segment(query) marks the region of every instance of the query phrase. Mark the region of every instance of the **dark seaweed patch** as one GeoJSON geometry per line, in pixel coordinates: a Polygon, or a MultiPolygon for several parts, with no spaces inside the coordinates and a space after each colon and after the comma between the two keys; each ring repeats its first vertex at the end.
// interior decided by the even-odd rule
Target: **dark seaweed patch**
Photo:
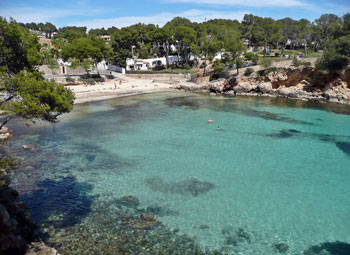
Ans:
{"type": "Polygon", "coordinates": [[[336,241],[338,242],[328,242],[322,243],[318,245],[312,246],[302,254],[306,255],[320,255],[324,254],[331,255],[349,255],[350,253],[350,244],[342,242],[336,241]]]}
{"type": "Polygon", "coordinates": [[[170,192],[171,193],[175,193],[184,195],[188,195],[197,196],[201,194],[207,193],[209,191],[214,188],[214,184],[207,182],[201,181],[197,179],[193,178],[187,179],[184,180],[179,182],[169,183],[166,182],[162,179],[158,177],[153,177],[146,179],[146,184],[150,189],[154,191],[166,193],[170,192]]]}
{"type": "Polygon", "coordinates": [[[304,121],[298,120],[291,118],[286,117],[282,115],[269,112],[265,111],[261,111],[255,110],[251,108],[244,108],[246,109],[241,109],[237,110],[238,112],[246,115],[249,116],[261,118],[267,120],[281,121],[284,122],[296,124],[307,125],[314,125],[313,123],[304,121]]]}
{"type": "Polygon", "coordinates": [[[336,146],[342,151],[348,155],[350,155],[350,142],[336,142],[336,146]]]}
{"type": "Polygon", "coordinates": [[[65,177],[57,181],[48,179],[41,181],[37,184],[37,189],[33,192],[28,194],[24,194],[20,197],[28,206],[35,221],[42,223],[43,222],[47,221],[51,224],[58,227],[65,227],[72,226],[79,223],[88,215],[91,210],[92,198],[87,193],[92,190],[93,186],[90,184],[77,182],[76,178],[73,176],[65,177]]]}
{"type": "Polygon", "coordinates": [[[294,129],[288,129],[288,132],[293,133],[300,133],[302,132],[294,129]]]}
{"type": "Polygon", "coordinates": [[[274,138],[289,138],[294,136],[297,132],[294,132],[290,130],[281,130],[277,133],[270,134],[266,135],[274,138]]]}

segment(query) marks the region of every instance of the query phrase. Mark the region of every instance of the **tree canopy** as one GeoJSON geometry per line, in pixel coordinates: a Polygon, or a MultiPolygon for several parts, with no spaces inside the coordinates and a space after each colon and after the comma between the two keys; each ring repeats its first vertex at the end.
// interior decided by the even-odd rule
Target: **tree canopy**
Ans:
{"type": "Polygon", "coordinates": [[[14,117],[20,117],[28,119],[37,119],[46,120],[50,122],[56,122],[58,116],[71,110],[74,98],[73,93],[69,90],[58,84],[53,81],[48,82],[43,79],[41,73],[37,72],[36,67],[41,61],[40,47],[35,36],[31,34],[24,28],[13,21],[8,22],[1,17],[0,22],[0,84],[1,98],[0,102],[1,118],[1,127],[14,117]]]}

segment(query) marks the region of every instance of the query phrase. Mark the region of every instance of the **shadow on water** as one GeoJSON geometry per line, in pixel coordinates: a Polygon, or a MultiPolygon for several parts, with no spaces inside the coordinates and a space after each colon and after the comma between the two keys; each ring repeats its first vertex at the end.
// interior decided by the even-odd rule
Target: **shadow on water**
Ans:
{"type": "MultiPolygon", "coordinates": [[[[165,104],[171,107],[185,107],[192,110],[197,110],[201,108],[211,109],[215,111],[226,112],[230,112],[238,114],[247,116],[260,118],[265,120],[269,120],[278,121],[295,124],[306,125],[316,125],[313,123],[299,120],[291,118],[278,114],[266,111],[262,111],[256,110],[250,107],[245,104],[242,105],[236,100],[225,97],[218,97],[212,98],[208,97],[188,96],[181,97],[169,98],[165,100],[165,104]]],[[[256,105],[258,108],[259,104],[256,105]]]]}
{"type": "Polygon", "coordinates": [[[261,111],[255,110],[251,108],[241,108],[243,109],[238,109],[234,111],[236,112],[248,116],[261,118],[265,120],[271,120],[285,122],[294,124],[309,125],[316,125],[314,123],[298,120],[291,118],[286,117],[281,114],[277,114],[266,111],[261,111]]]}
{"type": "Polygon", "coordinates": [[[311,246],[308,250],[304,251],[303,255],[349,255],[350,253],[350,244],[342,242],[336,241],[338,242],[327,242],[319,244],[320,245],[311,246]]]}
{"type": "Polygon", "coordinates": [[[77,182],[76,178],[73,175],[68,177],[65,177],[59,180],[53,180],[47,179],[39,182],[35,191],[28,194],[24,194],[20,197],[28,206],[35,221],[39,223],[48,223],[56,227],[66,227],[75,225],[81,222],[82,219],[89,214],[92,201],[92,197],[86,194],[94,188],[90,184],[77,182]]]}
{"type": "Polygon", "coordinates": [[[350,142],[344,140],[348,140],[350,141],[350,137],[338,136],[334,136],[326,134],[305,133],[294,129],[289,129],[285,130],[281,130],[278,132],[265,135],[273,138],[282,139],[295,137],[304,138],[318,139],[324,142],[327,142],[335,144],[339,150],[350,156],[350,142]]]}
{"type": "Polygon", "coordinates": [[[350,156],[350,142],[336,142],[336,146],[345,153],[350,156]]]}

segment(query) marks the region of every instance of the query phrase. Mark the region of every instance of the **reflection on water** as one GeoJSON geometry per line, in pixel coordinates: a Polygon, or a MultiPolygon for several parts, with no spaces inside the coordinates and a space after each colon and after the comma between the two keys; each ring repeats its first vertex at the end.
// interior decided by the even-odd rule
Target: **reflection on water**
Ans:
{"type": "Polygon", "coordinates": [[[16,138],[9,143],[9,150],[24,159],[21,169],[13,174],[13,186],[19,190],[23,201],[27,203],[34,218],[39,224],[41,234],[44,240],[58,248],[61,254],[222,254],[268,255],[282,253],[289,254],[347,254],[350,241],[349,229],[350,179],[349,163],[350,124],[349,107],[329,104],[325,105],[293,100],[247,97],[211,97],[200,95],[179,93],[146,95],[75,106],[74,112],[63,118],[59,125],[22,128],[20,123],[15,123],[12,128],[16,129],[16,138]],[[35,144],[37,151],[25,151],[20,147],[24,144],[35,144]],[[222,126],[222,132],[218,132],[217,125],[222,126]],[[211,118],[214,124],[206,122],[211,118]]]}

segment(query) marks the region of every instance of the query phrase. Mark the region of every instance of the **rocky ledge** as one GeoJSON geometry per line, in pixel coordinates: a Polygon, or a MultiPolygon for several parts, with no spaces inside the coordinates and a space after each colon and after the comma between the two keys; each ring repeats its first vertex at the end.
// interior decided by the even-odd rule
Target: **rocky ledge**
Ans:
{"type": "Polygon", "coordinates": [[[196,92],[208,92],[216,94],[241,95],[262,96],[281,97],[317,101],[327,101],[345,104],[350,104],[350,70],[349,68],[342,72],[324,73],[312,67],[292,67],[290,68],[282,68],[270,71],[266,70],[258,73],[254,73],[249,76],[234,76],[228,79],[221,79],[214,81],[191,86],[185,85],[179,85],[176,89],[196,92]]]}
{"type": "Polygon", "coordinates": [[[0,255],[19,255],[23,254],[30,255],[57,255],[57,251],[54,249],[46,246],[38,237],[36,229],[36,225],[32,220],[28,209],[26,205],[18,200],[19,196],[18,192],[10,187],[9,188],[10,181],[8,175],[4,170],[1,170],[0,177],[0,255]]]}

